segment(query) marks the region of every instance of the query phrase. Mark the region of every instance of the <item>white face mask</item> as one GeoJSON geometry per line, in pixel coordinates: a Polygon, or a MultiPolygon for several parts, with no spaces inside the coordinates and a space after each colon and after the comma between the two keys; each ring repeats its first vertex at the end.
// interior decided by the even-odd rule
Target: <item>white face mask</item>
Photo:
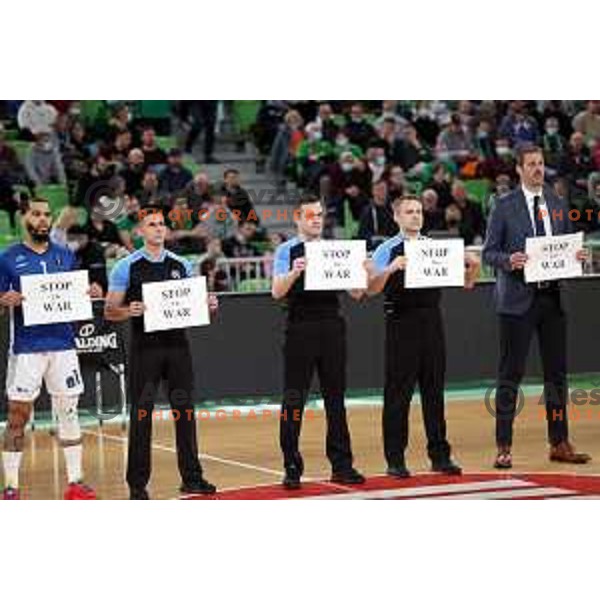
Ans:
{"type": "Polygon", "coordinates": [[[312,140],[316,141],[320,141],[321,140],[323,136],[321,131],[313,131],[311,135],[312,140]]]}
{"type": "Polygon", "coordinates": [[[344,137],[340,137],[336,138],[336,144],[340,146],[346,146],[348,143],[348,139],[344,137]]]}
{"type": "Polygon", "coordinates": [[[353,167],[352,163],[349,163],[345,162],[341,164],[342,171],[347,173],[348,172],[352,171],[353,167]]]}
{"type": "Polygon", "coordinates": [[[546,130],[547,134],[550,135],[555,135],[557,134],[559,130],[556,128],[552,127],[548,127],[546,130]]]}

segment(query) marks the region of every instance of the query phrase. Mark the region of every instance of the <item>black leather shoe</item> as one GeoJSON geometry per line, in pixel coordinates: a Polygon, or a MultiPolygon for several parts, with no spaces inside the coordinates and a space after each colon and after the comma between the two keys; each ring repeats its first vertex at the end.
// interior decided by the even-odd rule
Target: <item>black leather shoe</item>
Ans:
{"type": "Polygon", "coordinates": [[[301,477],[300,472],[296,467],[291,467],[286,469],[285,476],[282,483],[285,488],[290,490],[297,489],[301,488],[301,477]]]}
{"type": "Polygon", "coordinates": [[[144,488],[130,488],[130,500],[149,500],[150,498],[148,493],[146,489],[144,488]]]}
{"type": "Polygon", "coordinates": [[[404,464],[397,464],[395,465],[391,465],[387,467],[386,473],[388,476],[400,479],[410,478],[408,477],[412,476],[410,472],[404,464]]]}
{"type": "Polygon", "coordinates": [[[462,475],[462,468],[458,465],[448,458],[444,460],[434,461],[432,464],[432,471],[448,475],[462,475]]]}
{"type": "Polygon", "coordinates": [[[331,482],[336,483],[354,485],[359,485],[365,483],[366,480],[364,476],[354,468],[350,468],[350,469],[343,471],[332,472],[331,482]]]}
{"type": "Polygon", "coordinates": [[[180,492],[187,494],[197,494],[210,495],[215,494],[217,490],[215,486],[202,478],[196,481],[193,481],[189,483],[185,483],[180,486],[180,492]]]}

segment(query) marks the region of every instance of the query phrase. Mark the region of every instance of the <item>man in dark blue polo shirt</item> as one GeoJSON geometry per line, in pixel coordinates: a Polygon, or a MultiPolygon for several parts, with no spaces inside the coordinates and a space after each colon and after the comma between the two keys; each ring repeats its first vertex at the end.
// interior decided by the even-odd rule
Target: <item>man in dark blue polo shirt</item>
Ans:
{"type": "MultiPolygon", "coordinates": [[[[280,443],[284,458],[285,477],[283,483],[287,489],[299,488],[304,465],[299,449],[299,440],[302,415],[314,371],[318,371],[327,420],[326,453],[332,465],[332,482],[354,484],[364,483],[364,477],[352,467],[353,460],[345,408],[346,331],[344,318],[340,315],[338,291],[304,291],[305,251],[304,242],[319,241],[322,235],[324,206],[319,198],[309,195],[301,198],[296,210],[298,235],[278,247],[275,253],[272,295],[277,300],[287,299],[287,322],[284,347],[284,395],[280,425],[280,443]]],[[[356,298],[361,294],[352,292],[356,298]]]]}
{"type": "MultiPolygon", "coordinates": [[[[406,264],[404,253],[405,239],[422,239],[423,211],[420,199],[414,196],[403,196],[393,202],[394,218],[400,229],[400,233],[379,246],[373,255],[369,280],[369,294],[385,293],[384,307],[386,319],[385,366],[383,425],[384,449],[388,474],[401,479],[410,475],[405,463],[405,451],[408,444],[409,410],[415,386],[419,384],[424,422],[428,441],[428,452],[434,471],[452,475],[460,475],[462,471],[451,459],[451,449],[446,437],[446,424],[444,410],[444,390],[446,361],[443,317],[440,308],[441,290],[437,288],[407,289],[404,285],[404,271],[406,264]]],[[[477,276],[478,260],[469,256],[466,287],[472,287],[477,276]]]]}
{"type": "MultiPolygon", "coordinates": [[[[181,491],[185,493],[214,494],[217,488],[204,479],[198,457],[196,427],[192,397],[193,389],[193,378],[191,354],[185,329],[144,332],[142,289],[144,283],[186,278],[192,275],[191,266],[186,260],[164,249],[166,229],[163,213],[155,210],[141,217],[140,232],[144,240],[144,247],[118,262],[111,273],[105,311],[106,318],[115,322],[131,318],[131,347],[128,373],[131,408],[127,476],[131,499],[148,499],[147,485],[150,477],[151,456],[152,413],[157,389],[162,378],[167,384],[169,400],[173,409],[179,411],[176,420],[176,441],[178,465],[182,480],[181,491]]],[[[217,296],[209,295],[209,306],[212,311],[217,310],[217,296]]]]}

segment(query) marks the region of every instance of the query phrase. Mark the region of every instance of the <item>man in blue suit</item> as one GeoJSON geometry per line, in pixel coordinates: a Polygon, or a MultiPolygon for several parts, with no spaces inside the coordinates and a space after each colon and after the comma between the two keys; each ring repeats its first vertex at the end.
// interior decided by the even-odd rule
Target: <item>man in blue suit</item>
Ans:
{"type": "MultiPolygon", "coordinates": [[[[490,215],[482,260],[496,269],[496,307],[499,318],[500,355],[496,393],[496,439],[498,450],[495,468],[512,468],[512,432],[519,386],[523,377],[531,339],[537,333],[543,367],[544,387],[551,461],[582,464],[591,460],[589,455],[575,452],[568,438],[567,405],[566,316],[561,306],[559,281],[551,281],[526,284],[523,270],[528,258],[524,250],[527,237],[572,233],[573,228],[568,216],[569,206],[544,185],[544,159],[542,149],[529,144],[518,149],[517,171],[520,177],[521,185],[507,195],[497,199],[490,215]]],[[[577,253],[578,260],[585,260],[586,255],[584,250],[577,253]]]]}

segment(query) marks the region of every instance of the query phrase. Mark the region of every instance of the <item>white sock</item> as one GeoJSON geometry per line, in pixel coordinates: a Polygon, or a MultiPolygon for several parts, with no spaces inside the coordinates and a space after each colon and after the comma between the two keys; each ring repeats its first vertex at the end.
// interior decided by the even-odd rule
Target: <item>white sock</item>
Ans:
{"type": "Polygon", "coordinates": [[[19,481],[19,470],[23,453],[21,452],[12,452],[4,451],[2,454],[2,459],[4,471],[4,483],[5,487],[9,487],[14,489],[18,489],[19,481]]]}
{"type": "Polygon", "coordinates": [[[67,477],[69,483],[76,483],[82,481],[82,447],[81,443],[76,445],[67,446],[63,447],[66,465],[67,477]]]}

